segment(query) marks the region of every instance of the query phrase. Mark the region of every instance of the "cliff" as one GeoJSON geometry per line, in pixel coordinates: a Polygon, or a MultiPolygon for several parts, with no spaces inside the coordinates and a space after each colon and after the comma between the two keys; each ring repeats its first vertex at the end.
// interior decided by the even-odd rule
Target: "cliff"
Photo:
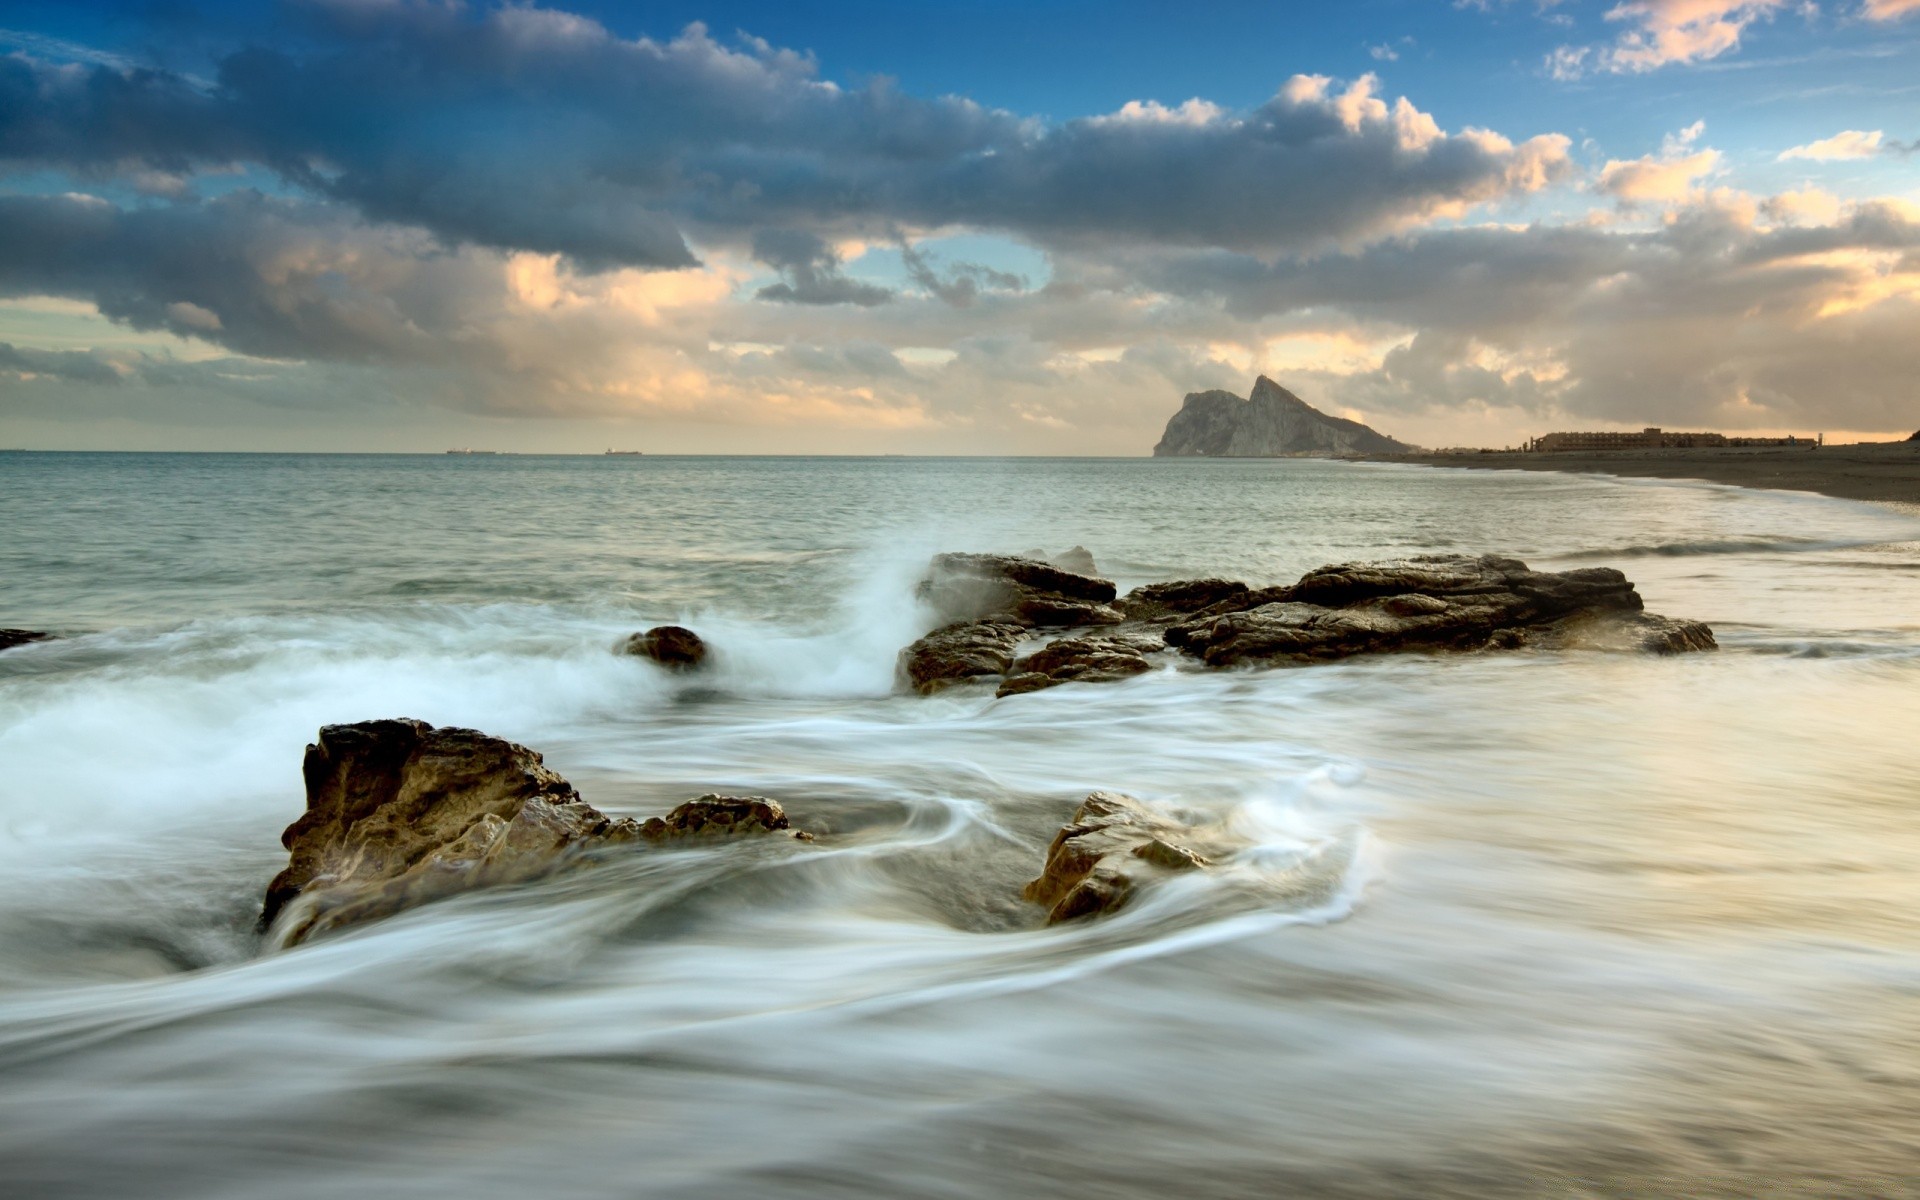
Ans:
{"type": "Polygon", "coordinates": [[[1267,457],[1306,454],[1389,454],[1410,452],[1415,448],[1386,436],[1361,423],[1324,414],[1266,377],[1258,378],[1248,399],[1220,390],[1188,394],[1153,452],[1155,457],[1202,456],[1239,457],[1267,457]]]}

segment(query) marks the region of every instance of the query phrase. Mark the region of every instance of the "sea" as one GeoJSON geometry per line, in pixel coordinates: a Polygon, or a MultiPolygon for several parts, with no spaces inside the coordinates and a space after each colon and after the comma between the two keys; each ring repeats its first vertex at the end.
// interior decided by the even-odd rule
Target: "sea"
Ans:
{"type": "Polygon", "coordinates": [[[60,636],[0,653],[0,1195],[41,1198],[650,1197],[1864,1196],[1920,1194],[1920,511],[1696,483],[1303,460],[353,456],[17,453],[0,455],[0,623],[60,636]],[[1709,622],[1720,651],[1679,657],[1540,652],[1390,656],[1295,668],[1208,671],[1178,660],[1135,679],[997,699],[983,686],[919,697],[898,684],[897,653],[934,622],[913,588],[936,551],[1060,552],[1079,544],[1119,586],[1208,575],[1279,584],[1324,563],[1451,552],[1508,554],[1539,568],[1620,567],[1657,613],[1709,622]],[[284,827],[303,812],[302,750],[322,725],[393,716],[472,727],[534,747],[598,809],[643,819],[705,792],[773,796],[815,837],[634,850],[589,870],[448,900],[278,952],[253,932],[284,827]],[[1245,849],[1149,891],[1114,916],[1049,928],[1020,894],[1054,833],[1096,788],[1232,828],[1245,849]],[[614,649],[626,635],[664,621],[689,625],[713,647],[709,670],[679,677],[614,649]]]}

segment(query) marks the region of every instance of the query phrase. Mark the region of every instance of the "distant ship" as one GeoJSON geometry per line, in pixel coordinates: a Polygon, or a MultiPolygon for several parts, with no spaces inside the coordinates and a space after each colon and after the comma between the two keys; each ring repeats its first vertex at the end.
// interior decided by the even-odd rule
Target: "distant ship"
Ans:
{"type": "Polygon", "coordinates": [[[459,448],[457,449],[449,449],[445,453],[449,455],[495,455],[501,452],[493,450],[489,450],[466,448],[459,448]]]}
{"type": "Polygon", "coordinates": [[[644,452],[636,450],[618,450],[610,448],[603,453],[607,456],[642,456],[644,452]]]}

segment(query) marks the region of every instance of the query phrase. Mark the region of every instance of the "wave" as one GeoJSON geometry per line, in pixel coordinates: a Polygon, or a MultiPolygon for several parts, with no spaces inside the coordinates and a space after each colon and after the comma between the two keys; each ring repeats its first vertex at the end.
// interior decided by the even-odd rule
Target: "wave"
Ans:
{"type": "Polygon", "coordinates": [[[1877,540],[1841,540],[1809,538],[1783,535],[1763,538],[1695,540],[1648,544],[1632,544],[1608,548],[1567,552],[1554,556],[1560,559],[1582,561],[1642,558],[1809,552],[1858,548],[1878,544],[1877,540]]]}

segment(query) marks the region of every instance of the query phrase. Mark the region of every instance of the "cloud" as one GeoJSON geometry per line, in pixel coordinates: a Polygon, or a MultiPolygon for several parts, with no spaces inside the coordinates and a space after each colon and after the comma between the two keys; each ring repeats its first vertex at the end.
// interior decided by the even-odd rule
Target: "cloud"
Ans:
{"type": "Polygon", "coordinates": [[[341,202],[369,221],[422,228],[448,244],[563,254],[584,269],[691,267],[693,242],[747,244],[758,229],[805,229],[827,240],[956,227],[998,230],[1045,244],[1140,238],[1273,251],[1366,238],[1535,191],[1570,173],[1564,138],[1546,134],[1518,142],[1481,130],[1448,133],[1407,101],[1385,102],[1370,75],[1342,87],[1323,77],[1295,77],[1262,106],[1234,113],[1197,98],[1172,108],[1144,99],[1102,116],[1050,124],[954,97],[913,98],[883,79],[852,89],[820,78],[812,59],[750,40],[726,47],[697,25],[670,41],[618,38],[586,17],[530,7],[359,6],[324,8],[308,39],[227,53],[208,88],[162,70],[47,61],[16,53],[0,66],[0,161],[97,177],[138,169],[173,173],[240,162],[269,170],[305,194],[341,202]]]}
{"type": "Polygon", "coordinates": [[[1610,160],[1603,166],[1597,181],[1598,190],[1628,203],[1676,203],[1686,200],[1694,192],[1696,182],[1718,170],[1722,155],[1712,148],[1691,151],[1704,132],[1704,122],[1697,122],[1664,139],[1661,153],[1630,160],[1610,160]]]}
{"type": "Polygon", "coordinates": [[[1872,157],[1883,151],[1883,131],[1846,130],[1831,137],[1788,149],[1778,156],[1778,161],[1801,159],[1820,161],[1856,159],[1872,157]]]}
{"type": "Polygon", "coordinates": [[[1910,335],[1920,317],[1920,208],[1889,201],[1849,204],[1829,223],[1757,224],[1751,214],[1765,205],[1701,195],[1656,228],[1620,230],[1545,226],[1435,230],[1341,254],[1270,265],[1225,253],[1150,253],[1116,265],[1170,295],[1219,304],[1245,323],[1309,312],[1408,341],[1408,352],[1389,356],[1374,371],[1316,376],[1322,395],[1372,411],[1441,411],[1464,404],[1510,405],[1547,418],[1755,427],[1895,429],[1912,424],[1911,379],[1920,369],[1920,341],[1910,335]]]}
{"type": "Polygon", "coordinates": [[[951,305],[962,308],[971,306],[983,288],[1005,291],[1020,291],[1026,287],[1026,279],[1016,274],[997,270],[975,263],[957,263],[947,267],[944,274],[938,269],[931,256],[903,242],[899,250],[903,265],[914,282],[930,294],[951,305]]]}
{"type": "Polygon", "coordinates": [[[753,241],[753,257],[781,272],[784,281],[758,289],[758,299],[780,302],[819,305],[850,304],[869,307],[891,301],[891,290],[849,278],[842,273],[840,256],[818,236],[802,230],[769,229],[756,232],[753,241]]]}
{"type": "Polygon", "coordinates": [[[1596,47],[1559,47],[1547,57],[1547,72],[1558,79],[1572,79],[1593,71],[1616,73],[1643,73],[1674,64],[1687,64],[1713,59],[1738,48],[1747,28],[1793,5],[1793,0],[1624,0],[1605,12],[1605,19],[1627,26],[1611,45],[1596,47]]]}
{"type": "Polygon", "coordinates": [[[1862,0],[1860,11],[1862,16],[1869,20],[1884,21],[1896,20],[1908,15],[1920,12],[1920,0],[1862,0]]]}

